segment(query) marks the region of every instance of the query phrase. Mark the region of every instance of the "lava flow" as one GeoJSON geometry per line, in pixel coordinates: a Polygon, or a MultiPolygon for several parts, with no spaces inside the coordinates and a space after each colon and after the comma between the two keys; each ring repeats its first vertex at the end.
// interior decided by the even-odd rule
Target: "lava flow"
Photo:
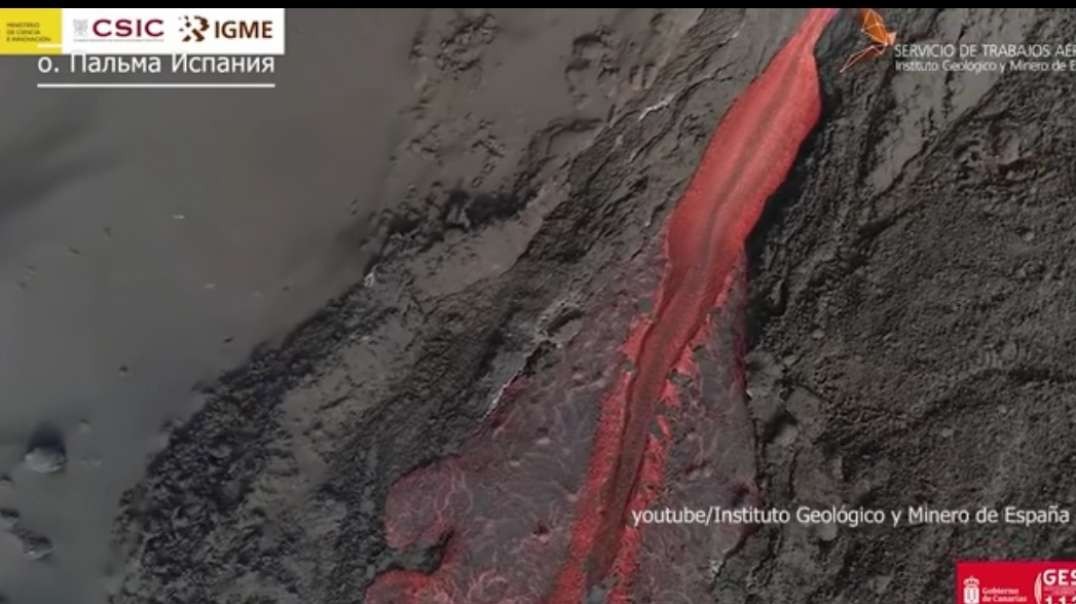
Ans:
{"type": "MultiPolygon", "coordinates": [[[[634,513],[658,505],[699,507],[732,500],[751,490],[751,462],[735,462],[735,450],[715,457],[715,440],[729,438],[741,422],[733,407],[742,404],[739,374],[726,371],[717,396],[702,393],[703,363],[733,367],[737,360],[731,350],[715,350],[713,316],[722,317],[746,239],[768,199],[783,182],[802,144],[820,116],[820,93],[813,49],[833,10],[812,10],[794,35],[723,117],[688,187],[669,218],[664,242],[665,268],[652,314],[636,320],[622,350],[635,369],[624,369],[606,353],[608,368],[595,379],[575,365],[532,377],[505,402],[490,425],[465,444],[460,455],[414,471],[392,486],[386,506],[386,535],[391,548],[439,550],[442,558],[435,572],[393,570],[379,576],[365,594],[369,602],[469,604],[498,603],[573,604],[594,599],[607,602],[701,601],[708,584],[707,567],[679,579],[658,570],[681,552],[692,550],[687,558],[703,565],[720,553],[718,546],[707,527],[684,527],[687,531],[633,524],[634,513]],[[678,446],[692,449],[683,471],[689,486],[671,487],[666,478],[678,446]],[[674,369],[698,382],[693,390],[674,386],[669,377],[674,369]],[[696,481],[690,473],[703,466],[711,469],[696,481]],[[592,404],[598,387],[606,390],[599,406],[592,404]]],[[[572,344],[571,358],[602,359],[598,335],[580,334],[572,344]]]]}

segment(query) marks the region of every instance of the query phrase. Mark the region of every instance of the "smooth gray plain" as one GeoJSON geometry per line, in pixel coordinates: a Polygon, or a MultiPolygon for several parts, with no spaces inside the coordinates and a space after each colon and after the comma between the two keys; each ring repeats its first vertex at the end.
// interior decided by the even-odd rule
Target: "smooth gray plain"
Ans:
{"type": "Polygon", "coordinates": [[[0,485],[0,507],[19,511],[19,525],[48,537],[56,550],[45,560],[30,560],[13,534],[0,532],[0,593],[16,603],[65,604],[103,602],[108,572],[108,538],[119,495],[141,475],[149,455],[164,445],[166,424],[186,418],[199,402],[191,387],[242,361],[257,343],[275,338],[362,275],[365,262],[361,246],[369,217],[383,202],[382,187],[400,131],[400,109],[413,94],[408,57],[409,37],[422,15],[414,12],[288,11],[287,55],[278,61],[275,90],[96,91],[37,90],[35,59],[7,57],[0,62],[0,77],[5,119],[0,122],[0,369],[0,472],[11,478],[0,485]],[[68,459],[62,473],[34,474],[21,462],[36,431],[44,429],[62,434],[68,459]]]}

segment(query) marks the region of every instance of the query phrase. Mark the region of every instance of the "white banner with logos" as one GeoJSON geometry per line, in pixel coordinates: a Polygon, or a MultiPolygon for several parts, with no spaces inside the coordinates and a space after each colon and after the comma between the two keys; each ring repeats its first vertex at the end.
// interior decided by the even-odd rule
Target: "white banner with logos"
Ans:
{"type": "Polygon", "coordinates": [[[113,55],[126,54],[149,55],[190,54],[223,55],[283,55],[285,51],[285,9],[250,8],[218,9],[66,9],[62,11],[61,54],[78,54],[113,55]]]}

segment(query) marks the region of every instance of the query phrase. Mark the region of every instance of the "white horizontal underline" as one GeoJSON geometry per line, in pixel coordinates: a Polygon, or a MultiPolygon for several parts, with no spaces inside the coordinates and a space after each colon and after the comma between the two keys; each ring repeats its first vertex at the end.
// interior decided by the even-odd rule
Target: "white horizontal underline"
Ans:
{"type": "Polygon", "coordinates": [[[173,83],[68,83],[38,82],[36,88],[43,89],[271,89],[276,87],[275,83],[173,83]]]}

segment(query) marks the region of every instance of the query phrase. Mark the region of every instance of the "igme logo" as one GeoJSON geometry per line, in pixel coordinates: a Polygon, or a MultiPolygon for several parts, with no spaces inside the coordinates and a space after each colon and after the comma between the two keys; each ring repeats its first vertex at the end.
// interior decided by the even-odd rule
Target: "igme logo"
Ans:
{"type": "Polygon", "coordinates": [[[210,23],[208,19],[198,15],[193,16],[186,16],[182,17],[183,23],[180,28],[180,33],[184,34],[182,42],[201,42],[205,40],[205,33],[210,27],[210,23]]]}
{"type": "Polygon", "coordinates": [[[269,19],[257,20],[211,20],[198,15],[183,17],[180,31],[184,36],[182,42],[202,42],[208,37],[220,40],[271,40],[274,36],[273,21],[269,19]]]}

